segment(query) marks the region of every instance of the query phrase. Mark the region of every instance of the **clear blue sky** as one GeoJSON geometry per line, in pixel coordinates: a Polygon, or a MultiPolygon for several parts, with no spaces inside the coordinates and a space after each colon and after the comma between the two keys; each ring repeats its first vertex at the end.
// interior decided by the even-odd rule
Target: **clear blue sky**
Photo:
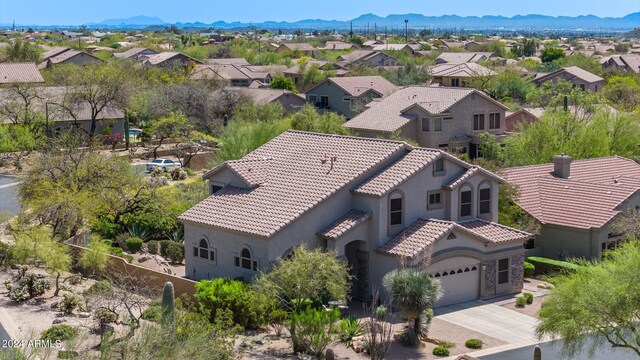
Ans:
{"type": "Polygon", "coordinates": [[[237,0],[233,1],[219,0],[189,1],[161,0],[104,0],[100,1],[72,0],[55,1],[47,0],[0,0],[0,23],[10,23],[14,20],[19,24],[36,24],[40,25],[63,24],[70,25],[101,21],[110,18],[126,18],[138,15],[154,16],[168,22],[184,22],[199,21],[209,23],[219,20],[229,21],[260,22],[267,20],[280,21],[293,21],[312,18],[346,20],[368,13],[384,16],[391,14],[418,13],[432,15],[454,14],[464,16],[500,15],[507,16],[533,14],[577,16],[591,14],[599,16],[620,17],[640,10],[640,0],[453,0],[320,0],[316,1],[266,0],[237,0]]]}

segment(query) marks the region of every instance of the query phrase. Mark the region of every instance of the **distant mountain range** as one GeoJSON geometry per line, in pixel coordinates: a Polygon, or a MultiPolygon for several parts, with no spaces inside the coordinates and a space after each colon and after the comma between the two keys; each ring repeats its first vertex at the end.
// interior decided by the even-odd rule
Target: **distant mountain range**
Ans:
{"type": "MultiPolygon", "coordinates": [[[[211,23],[193,22],[170,24],[156,17],[138,16],[125,19],[110,19],[97,23],[89,23],[85,25],[93,28],[130,29],[150,27],[175,25],[182,28],[201,28],[230,29],[249,28],[256,27],[270,29],[292,29],[345,30],[353,26],[355,30],[360,31],[368,25],[372,32],[377,25],[378,32],[383,32],[385,28],[389,31],[404,29],[406,19],[411,29],[417,30],[425,28],[438,29],[495,30],[513,30],[517,31],[536,30],[576,30],[581,31],[629,30],[640,26],[640,11],[626,16],[617,18],[588,15],[572,17],[562,16],[557,17],[532,14],[509,17],[488,15],[480,17],[472,16],[463,17],[455,15],[427,16],[420,14],[396,14],[383,17],[372,14],[364,14],[352,20],[344,21],[316,19],[310,19],[293,22],[286,22],[268,21],[257,23],[251,23],[216,21],[211,23]]],[[[19,26],[29,26],[23,24],[19,26]]]]}

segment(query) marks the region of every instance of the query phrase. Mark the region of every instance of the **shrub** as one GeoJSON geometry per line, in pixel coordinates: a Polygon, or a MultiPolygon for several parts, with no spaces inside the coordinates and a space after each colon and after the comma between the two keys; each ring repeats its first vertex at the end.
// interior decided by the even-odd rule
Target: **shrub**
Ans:
{"type": "Polygon", "coordinates": [[[353,317],[349,317],[340,321],[339,336],[341,341],[350,346],[353,338],[361,335],[364,333],[364,329],[362,325],[357,318],[353,317]]]}
{"type": "Polygon", "coordinates": [[[533,294],[530,292],[527,292],[523,293],[524,298],[525,297],[527,305],[528,304],[532,304],[533,302],[533,294]]]}
{"type": "Polygon", "coordinates": [[[105,295],[111,293],[113,289],[112,285],[109,281],[105,280],[100,280],[95,283],[83,292],[85,296],[90,296],[105,295]]]}
{"type": "Polygon", "coordinates": [[[173,243],[171,240],[163,240],[159,242],[160,248],[160,255],[165,258],[168,257],[167,250],[170,244],[173,243]]]}
{"type": "Polygon", "coordinates": [[[172,180],[176,181],[179,180],[185,180],[187,177],[187,173],[181,168],[174,168],[171,172],[171,176],[172,180]]]}
{"type": "Polygon", "coordinates": [[[439,342],[438,340],[438,345],[445,348],[449,349],[455,347],[455,343],[448,341],[444,340],[440,340],[439,342]]]}
{"type": "Polygon", "coordinates": [[[146,309],[142,312],[142,319],[155,322],[160,323],[162,315],[162,309],[161,305],[157,304],[153,304],[146,309]]]}
{"type": "Polygon", "coordinates": [[[95,321],[96,319],[101,326],[102,328],[103,324],[107,324],[116,323],[118,319],[118,314],[105,308],[99,308],[95,309],[94,316],[95,321]]]}
{"type": "Polygon", "coordinates": [[[534,276],[535,271],[535,267],[532,263],[525,261],[524,264],[524,277],[526,278],[530,278],[534,276]]]}
{"type": "Polygon", "coordinates": [[[285,324],[289,319],[289,314],[285,311],[280,309],[276,309],[269,314],[270,322],[274,330],[276,336],[281,337],[283,333],[285,328],[285,324]]]}
{"type": "Polygon", "coordinates": [[[158,254],[159,246],[159,242],[154,240],[147,242],[147,252],[151,254],[158,254]]]}
{"type": "Polygon", "coordinates": [[[51,282],[47,279],[34,274],[26,274],[20,278],[17,283],[11,284],[8,287],[10,299],[16,302],[22,302],[44,294],[46,291],[51,289],[51,282]]]}
{"type": "Polygon", "coordinates": [[[477,339],[470,339],[465,342],[465,346],[470,349],[481,349],[483,344],[481,340],[477,339]]]}
{"type": "Polygon", "coordinates": [[[525,307],[526,302],[526,298],[523,296],[521,295],[516,297],[516,306],[519,307],[525,307]]]}
{"type": "Polygon", "coordinates": [[[446,348],[441,346],[435,346],[433,350],[433,355],[441,357],[445,357],[450,355],[450,353],[449,349],[446,348]]]}
{"type": "Polygon", "coordinates": [[[171,242],[168,247],[167,250],[167,258],[173,263],[182,263],[182,262],[184,258],[184,246],[181,244],[175,242],[171,242]]]}
{"type": "Polygon", "coordinates": [[[527,260],[529,263],[533,264],[538,273],[544,274],[551,273],[558,273],[575,272],[581,265],[573,264],[568,262],[551,259],[547,258],[539,257],[528,257],[527,260]]]}
{"type": "Polygon", "coordinates": [[[387,311],[387,307],[385,306],[378,306],[376,309],[376,316],[378,320],[382,320],[386,317],[387,311]]]}
{"type": "Polygon", "coordinates": [[[129,236],[127,237],[136,237],[142,239],[143,241],[147,240],[150,234],[149,230],[143,225],[133,223],[129,228],[129,236]]]}
{"type": "Polygon", "coordinates": [[[139,238],[135,237],[132,237],[126,240],[126,247],[130,252],[135,253],[140,251],[143,245],[143,240],[139,238]]]}
{"type": "Polygon", "coordinates": [[[54,342],[57,341],[65,341],[71,339],[77,335],[77,329],[65,324],[58,325],[54,325],[42,333],[41,340],[46,340],[54,342]]]}
{"type": "Polygon", "coordinates": [[[108,249],[108,253],[115,256],[122,257],[124,256],[124,253],[121,247],[112,246],[108,249]]]}
{"type": "Polygon", "coordinates": [[[301,351],[321,358],[324,354],[326,347],[331,343],[332,339],[333,327],[335,323],[340,317],[340,312],[336,307],[330,310],[307,308],[302,313],[296,314],[292,314],[292,322],[294,330],[291,335],[293,340],[295,336],[295,342],[298,344],[301,351]]]}
{"type": "Polygon", "coordinates": [[[230,311],[233,315],[233,322],[247,329],[256,329],[270,321],[269,316],[275,307],[275,303],[264,295],[255,291],[248,285],[240,281],[229,279],[219,278],[209,281],[205,280],[201,281],[196,284],[196,297],[199,301],[201,310],[210,315],[211,322],[214,322],[219,313],[226,310],[230,311]]]}
{"type": "Polygon", "coordinates": [[[65,314],[69,315],[73,313],[77,309],[84,309],[84,300],[82,296],[78,294],[70,293],[65,293],[59,305],[59,310],[65,314]]]}

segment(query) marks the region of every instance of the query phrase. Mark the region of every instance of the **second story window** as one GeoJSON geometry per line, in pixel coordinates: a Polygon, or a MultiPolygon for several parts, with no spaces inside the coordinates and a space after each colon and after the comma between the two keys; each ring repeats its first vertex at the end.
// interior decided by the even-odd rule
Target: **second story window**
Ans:
{"type": "Polygon", "coordinates": [[[434,132],[441,132],[442,130],[442,118],[435,118],[434,121],[434,132]]]}
{"type": "Polygon", "coordinates": [[[401,193],[395,192],[390,195],[389,200],[389,223],[391,226],[400,225],[403,223],[403,197],[401,193]]]}
{"type": "Polygon", "coordinates": [[[460,85],[460,79],[454,78],[452,79],[451,80],[451,86],[454,87],[459,87],[460,85]]]}
{"type": "Polygon", "coordinates": [[[441,191],[432,191],[428,193],[428,204],[427,208],[430,209],[437,209],[442,207],[443,205],[443,195],[441,191]]]}
{"type": "Polygon", "coordinates": [[[430,130],[430,126],[429,128],[430,122],[430,118],[424,117],[421,119],[422,125],[421,127],[423,132],[429,132],[430,130]]]}
{"type": "Polygon", "coordinates": [[[475,114],[473,117],[473,130],[476,131],[481,131],[485,129],[485,118],[484,114],[475,114]]]}
{"type": "Polygon", "coordinates": [[[460,217],[467,217],[472,215],[472,191],[468,186],[464,186],[466,187],[461,188],[460,195],[460,217]]]}
{"type": "Polygon", "coordinates": [[[489,184],[485,182],[479,186],[479,213],[482,214],[491,213],[491,188],[489,184]]]}
{"type": "Polygon", "coordinates": [[[489,129],[491,130],[500,129],[501,125],[501,118],[500,113],[490,113],[489,116],[489,129]]]}
{"type": "Polygon", "coordinates": [[[434,162],[434,166],[433,170],[434,174],[439,174],[444,173],[445,169],[444,159],[443,158],[439,158],[434,162]]]}

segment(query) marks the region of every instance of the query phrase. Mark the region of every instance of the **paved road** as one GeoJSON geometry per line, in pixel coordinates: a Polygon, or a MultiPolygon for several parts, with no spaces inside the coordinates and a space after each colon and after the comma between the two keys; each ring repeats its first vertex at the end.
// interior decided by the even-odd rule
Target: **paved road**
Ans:
{"type": "Polygon", "coordinates": [[[509,344],[519,343],[525,341],[535,341],[536,337],[534,333],[538,319],[495,304],[489,304],[483,301],[473,301],[468,302],[439,308],[435,310],[435,315],[440,319],[492,337],[503,341],[509,344]]]}
{"type": "MultiPolygon", "coordinates": [[[[638,360],[637,356],[631,351],[626,349],[612,348],[607,345],[600,347],[593,355],[589,355],[587,350],[589,346],[585,346],[585,350],[581,353],[573,357],[566,357],[561,354],[562,342],[559,341],[555,342],[547,342],[540,344],[542,352],[542,359],[547,360],[638,360]]],[[[477,356],[478,360],[526,360],[533,359],[533,350],[535,345],[524,347],[487,355],[477,356]]]]}
{"type": "Polygon", "coordinates": [[[19,182],[15,178],[0,176],[0,211],[6,211],[14,214],[18,212],[19,208],[17,197],[17,191],[19,182]]]}

